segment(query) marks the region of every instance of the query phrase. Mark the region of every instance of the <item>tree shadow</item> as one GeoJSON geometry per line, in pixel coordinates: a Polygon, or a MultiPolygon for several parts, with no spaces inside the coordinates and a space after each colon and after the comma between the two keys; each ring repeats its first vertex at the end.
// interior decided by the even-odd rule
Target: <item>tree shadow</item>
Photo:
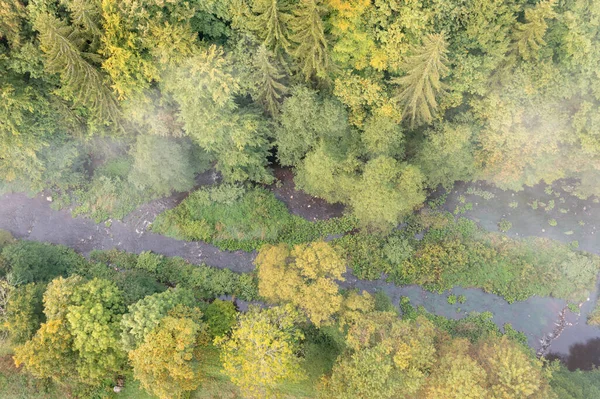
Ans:
{"type": "Polygon", "coordinates": [[[569,370],[573,371],[577,369],[584,370],[590,370],[596,367],[600,367],[600,338],[594,338],[582,343],[578,343],[570,346],[568,356],[560,355],[553,353],[547,354],[549,355],[545,357],[550,360],[559,359],[566,365],[569,370]]]}

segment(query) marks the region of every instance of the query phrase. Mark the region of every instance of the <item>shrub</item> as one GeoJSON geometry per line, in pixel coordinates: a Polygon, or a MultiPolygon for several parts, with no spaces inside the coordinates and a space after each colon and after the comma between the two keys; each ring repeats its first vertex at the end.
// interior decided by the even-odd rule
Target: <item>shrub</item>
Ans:
{"type": "Polygon", "coordinates": [[[498,224],[498,230],[504,233],[508,231],[512,228],[512,223],[509,221],[505,219],[501,219],[499,223],[498,224]]]}
{"type": "Polygon", "coordinates": [[[30,339],[35,333],[45,319],[43,312],[42,296],[46,285],[31,283],[30,284],[19,286],[10,293],[8,302],[6,308],[5,321],[4,326],[9,334],[12,344],[21,344],[30,339]]]}
{"type": "Polygon", "coordinates": [[[26,284],[32,282],[47,282],[58,276],[66,276],[78,269],[81,265],[86,263],[85,259],[76,253],[71,249],[64,246],[30,241],[21,241],[5,247],[2,251],[2,257],[5,259],[11,274],[11,280],[18,284],[26,284]]]}
{"type": "Polygon", "coordinates": [[[447,300],[448,304],[453,305],[457,303],[457,297],[454,295],[449,295],[447,298],[447,300]]]}
{"type": "Polygon", "coordinates": [[[596,304],[594,310],[589,314],[587,322],[590,325],[600,326],[600,299],[599,299],[596,304]]]}
{"type": "Polygon", "coordinates": [[[508,301],[523,300],[532,295],[552,296],[577,302],[586,298],[594,286],[595,277],[600,265],[598,257],[583,253],[575,253],[570,246],[542,238],[532,238],[524,240],[514,240],[498,234],[486,232],[478,228],[474,223],[464,219],[458,219],[455,223],[441,224],[429,229],[421,241],[417,243],[415,255],[404,261],[400,267],[394,268],[390,274],[390,279],[397,284],[418,284],[437,292],[442,292],[455,286],[478,287],[502,296],[508,301]]]}
{"type": "Polygon", "coordinates": [[[16,241],[10,232],[5,230],[0,229],[0,250],[4,247],[11,244],[14,244],[16,241]]]}
{"type": "Polygon", "coordinates": [[[399,310],[394,306],[390,297],[382,290],[377,290],[373,296],[374,300],[375,309],[376,311],[391,312],[396,312],[399,310]]]}
{"type": "Polygon", "coordinates": [[[402,264],[406,260],[411,257],[414,252],[414,249],[408,240],[398,236],[392,236],[388,238],[386,243],[383,248],[383,252],[385,257],[392,265],[397,266],[402,264]]]}
{"type": "Polygon", "coordinates": [[[377,236],[364,233],[347,235],[335,241],[343,251],[345,256],[348,260],[348,264],[356,277],[363,279],[377,279],[381,277],[382,273],[387,273],[391,271],[392,267],[385,257],[384,252],[384,241],[377,236]]]}
{"type": "Polygon", "coordinates": [[[223,184],[223,185],[200,189],[193,193],[176,208],[168,210],[157,217],[152,226],[152,230],[178,239],[199,240],[211,243],[224,250],[239,250],[252,251],[267,243],[285,242],[291,245],[319,240],[331,235],[341,234],[353,230],[356,226],[356,220],[350,217],[336,218],[323,221],[310,222],[298,216],[290,214],[285,205],[270,192],[261,188],[244,189],[240,186],[223,184]]]}
{"type": "Polygon", "coordinates": [[[224,301],[217,299],[207,306],[204,312],[204,316],[211,336],[214,337],[222,336],[229,332],[236,322],[237,312],[233,303],[229,301],[224,301]]]}
{"type": "Polygon", "coordinates": [[[235,273],[228,269],[220,269],[202,265],[194,265],[179,257],[167,257],[149,252],[137,255],[114,250],[108,251],[93,251],[89,257],[94,261],[120,269],[145,270],[159,282],[169,286],[174,286],[178,285],[193,290],[196,296],[207,299],[212,299],[224,295],[234,295],[245,300],[253,300],[258,298],[256,282],[252,274],[241,274],[235,273]]]}

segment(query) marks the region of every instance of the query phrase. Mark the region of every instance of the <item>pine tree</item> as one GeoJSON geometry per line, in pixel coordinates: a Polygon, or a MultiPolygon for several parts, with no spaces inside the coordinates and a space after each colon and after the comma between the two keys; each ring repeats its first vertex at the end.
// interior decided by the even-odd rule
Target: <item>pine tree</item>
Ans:
{"type": "Polygon", "coordinates": [[[301,72],[307,81],[311,79],[314,75],[321,78],[325,77],[326,73],[329,68],[330,58],[328,51],[328,46],[324,30],[324,25],[321,17],[325,12],[325,8],[320,2],[320,0],[301,0],[297,8],[294,12],[294,17],[290,24],[293,33],[290,38],[298,46],[290,53],[299,60],[301,72]]]}
{"type": "Polygon", "coordinates": [[[447,42],[442,34],[429,34],[424,38],[422,47],[414,50],[414,54],[405,63],[402,69],[406,71],[406,75],[398,78],[393,79],[392,83],[400,85],[401,90],[397,97],[398,102],[403,106],[403,117],[409,116],[412,124],[416,121],[420,123],[430,123],[438,107],[436,96],[444,90],[444,85],[440,80],[448,71],[447,62],[447,42]]]}
{"type": "Polygon", "coordinates": [[[253,0],[251,9],[255,14],[250,23],[250,27],[263,41],[263,45],[276,53],[282,50],[288,51],[291,45],[288,39],[289,33],[288,24],[292,17],[287,12],[289,7],[285,0],[253,0]]]}
{"type": "Polygon", "coordinates": [[[284,75],[279,69],[276,63],[272,61],[269,52],[265,46],[260,46],[255,56],[254,63],[257,70],[256,75],[256,79],[258,86],[255,100],[261,103],[265,110],[272,116],[278,114],[281,100],[283,95],[287,93],[288,89],[281,81],[284,75]]]}
{"type": "Polygon", "coordinates": [[[556,0],[547,0],[539,3],[533,8],[527,9],[525,12],[526,23],[517,25],[514,36],[513,50],[525,60],[531,59],[534,55],[545,43],[543,39],[547,29],[547,25],[546,20],[554,18],[557,14],[552,10],[556,0]]]}
{"type": "Polygon", "coordinates": [[[62,84],[62,90],[67,97],[71,97],[75,102],[92,110],[100,121],[116,123],[119,117],[119,111],[117,103],[110,89],[104,82],[104,77],[91,62],[99,62],[99,55],[82,51],[85,41],[78,31],[61,20],[46,13],[40,13],[35,22],[35,27],[39,32],[40,46],[46,55],[45,64],[47,70],[52,73],[59,73],[62,84]]]}

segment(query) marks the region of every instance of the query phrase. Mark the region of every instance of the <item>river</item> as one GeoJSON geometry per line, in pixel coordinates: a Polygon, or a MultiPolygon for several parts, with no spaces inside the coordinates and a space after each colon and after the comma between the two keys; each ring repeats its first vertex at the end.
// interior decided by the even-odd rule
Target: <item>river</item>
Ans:
{"type": "MultiPolygon", "coordinates": [[[[245,272],[253,270],[254,253],[222,251],[207,243],[182,241],[149,232],[146,228],[158,213],[177,204],[184,197],[180,195],[150,202],[141,207],[122,221],[97,224],[90,219],[82,217],[73,218],[68,210],[54,210],[46,196],[27,197],[22,193],[0,195],[0,229],[8,230],[18,238],[66,245],[85,255],[94,249],[106,250],[115,248],[136,253],[151,251],[169,256],[179,256],[193,263],[204,263],[211,266],[245,272]]],[[[516,329],[525,333],[531,346],[537,350],[554,357],[561,357],[570,368],[588,369],[594,365],[600,365],[600,328],[585,325],[587,314],[593,307],[598,290],[582,307],[580,317],[565,310],[565,301],[552,298],[531,297],[527,300],[510,304],[496,295],[486,293],[479,289],[454,288],[451,294],[466,296],[466,303],[450,305],[446,294],[438,295],[414,286],[399,287],[382,281],[362,281],[349,274],[343,286],[375,291],[384,290],[396,305],[402,295],[409,297],[413,305],[422,305],[430,312],[451,318],[460,318],[471,312],[491,311],[494,315],[493,320],[500,326],[509,323],[516,329]]],[[[600,254],[600,244],[595,238],[596,226],[600,226],[600,205],[591,201],[576,201],[564,198],[569,210],[564,214],[557,205],[550,211],[535,209],[525,204],[541,197],[548,203],[548,196],[540,186],[517,193],[503,191],[477,184],[471,186],[493,193],[495,197],[487,200],[476,194],[466,194],[469,185],[459,184],[449,194],[444,208],[453,211],[471,201],[473,207],[463,215],[477,221],[485,228],[495,230],[499,220],[503,218],[512,222],[513,228],[506,233],[515,237],[532,235],[547,236],[564,241],[579,240],[581,249],[600,254]],[[556,218],[561,229],[546,224],[548,218],[556,218]],[[564,233],[566,228],[573,229],[571,234],[564,233]],[[520,202],[516,208],[509,202],[520,202]],[[578,223],[585,218],[585,227],[578,223]]],[[[277,196],[286,203],[292,212],[311,220],[334,216],[342,213],[342,208],[336,205],[332,206],[294,190],[291,177],[278,170],[283,185],[270,187],[277,196]]],[[[562,198],[553,193],[557,202],[562,198]]]]}

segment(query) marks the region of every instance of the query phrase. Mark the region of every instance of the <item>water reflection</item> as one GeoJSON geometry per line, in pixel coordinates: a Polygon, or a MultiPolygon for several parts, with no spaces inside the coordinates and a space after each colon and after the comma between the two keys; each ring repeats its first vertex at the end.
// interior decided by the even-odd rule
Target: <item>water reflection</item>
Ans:
{"type": "Polygon", "coordinates": [[[547,359],[560,359],[567,366],[569,370],[573,371],[577,369],[586,370],[590,370],[596,367],[600,367],[600,338],[594,338],[582,343],[577,343],[570,346],[568,355],[561,355],[554,353],[548,354],[547,359]]]}

